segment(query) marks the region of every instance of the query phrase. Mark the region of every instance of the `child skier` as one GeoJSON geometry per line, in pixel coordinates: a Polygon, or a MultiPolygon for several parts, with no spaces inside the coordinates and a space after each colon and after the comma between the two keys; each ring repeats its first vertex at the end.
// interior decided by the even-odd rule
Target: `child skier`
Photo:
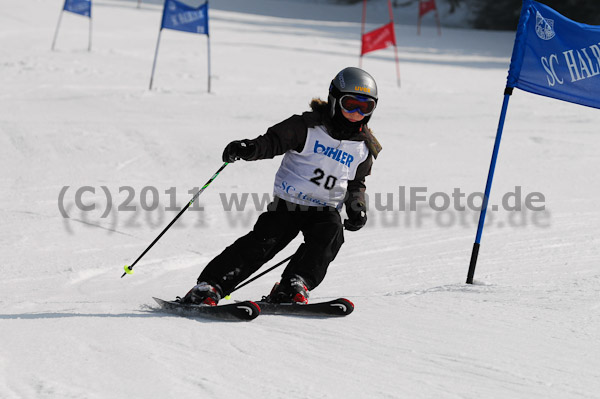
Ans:
{"type": "Polygon", "coordinates": [[[294,116],[269,128],[266,133],[252,140],[233,141],[224,148],[223,161],[230,163],[240,159],[247,161],[270,159],[278,155],[284,155],[281,165],[275,177],[274,200],[259,217],[251,232],[237,240],[209,263],[198,277],[197,284],[180,301],[187,304],[216,305],[218,301],[283,249],[302,231],[305,240],[293,256],[281,276],[281,282],[276,284],[265,300],[276,303],[308,303],[309,291],[315,288],[323,281],[329,264],[333,261],[344,241],[343,230],[356,231],[362,228],[367,221],[365,195],[365,177],[370,174],[372,163],[382,148],[366,125],[378,102],[377,86],[372,76],[359,68],[349,67],[339,72],[330,83],[328,102],[314,98],[310,104],[312,111],[294,116]],[[340,212],[344,203],[348,217],[342,225],[340,212]]]}

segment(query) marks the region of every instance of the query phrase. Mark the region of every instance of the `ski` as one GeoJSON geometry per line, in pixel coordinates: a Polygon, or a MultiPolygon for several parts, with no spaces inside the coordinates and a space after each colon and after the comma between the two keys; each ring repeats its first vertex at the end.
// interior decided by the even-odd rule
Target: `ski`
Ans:
{"type": "Polygon", "coordinates": [[[251,301],[246,301],[229,304],[214,306],[182,304],[176,301],[168,301],[153,297],[153,298],[160,306],[162,310],[188,317],[195,317],[225,320],[238,320],[249,321],[258,317],[261,312],[259,305],[251,301]]]}
{"type": "Polygon", "coordinates": [[[256,302],[261,309],[261,314],[274,315],[290,315],[314,317],[335,317],[346,316],[353,312],[354,306],[352,302],[344,298],[339,298],[330,301],[310,303],[308,304],[284,303],[279,304],[262,301],[258,301],[256,302]]]}

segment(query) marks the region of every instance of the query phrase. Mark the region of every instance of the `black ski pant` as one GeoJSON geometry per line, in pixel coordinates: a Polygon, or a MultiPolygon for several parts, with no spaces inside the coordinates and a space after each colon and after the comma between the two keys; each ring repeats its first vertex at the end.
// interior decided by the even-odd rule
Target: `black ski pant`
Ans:
{"type": "Polygon", "coordinates": [[[223,295],[227,295],[240,283],[250,276],[283,249],[302,231],[304,242],[293,256],[282,275],[282,279],[297,275],[304,279],[308,289],[312,290],[323,281],[329,265],[335,258],[344,241],[340,212],[330,207],[309,207],[290,203],[276,197],[274,201],[268,205],[267,211],[260,215],[251,232],[237,240],[209,263],[199,276],[198,283],[203,281],[221,286],[223,295]]]}

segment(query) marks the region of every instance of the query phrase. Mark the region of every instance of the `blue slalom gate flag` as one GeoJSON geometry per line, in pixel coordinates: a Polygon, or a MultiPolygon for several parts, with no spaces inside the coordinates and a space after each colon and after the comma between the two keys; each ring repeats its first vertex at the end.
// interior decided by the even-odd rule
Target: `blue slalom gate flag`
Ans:
{"type": "Polygon", "coordinates": [[[209,34],[208,25],[208,2],[198,7],[192,7],[175,0],[167,0],[164,7],[161,28],[176,30],[200,34],[209,34]]]}
{"type": "Polygon", "coordinates": [[[511,88],[515,87],[533,93],[595,108],[600,108],[600,27],[580,23],[570,20],[544,4],[531,0],[524,0],[517,31],[507,83],[507,87],[511,88]]]}
{"type": "Polygon", "coordinates": [[[91,17],[91,0],[65,0],[64,10],[84,16],[91,17]]]}
{"type": "Polygon", "coordinates": [[[536,94],[595,108],[600,108],[600,26],[592,26],[572,21],[545,5],[533,0],[523,0],[522,8],[515,40],[503,103],[486,184],[476,237],[472,252],[467,279],[467,284],[472,284],[490,195],[493,178],[510,97],[514,87],[536,94]]]}

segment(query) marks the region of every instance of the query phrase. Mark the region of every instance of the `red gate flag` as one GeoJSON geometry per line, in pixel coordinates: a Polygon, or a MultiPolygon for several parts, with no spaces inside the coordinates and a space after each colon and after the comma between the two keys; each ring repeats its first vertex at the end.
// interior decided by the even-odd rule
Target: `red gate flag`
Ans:
{"type": "Polygon", "coordinates": [[[391,45],[396,45],[394,29],[394,24],[391,22],[377,29],[370,32],[366,33],[362,36],[362,41],[361,56],[367,53],[381,49],[383,49],[391,45]]]}
{"type": "Polygon", "coordinates": [[[425,0],[419,2],[419,16],[422,16],[426,14],[431,11],[436,10],[436,5],[435,0],[425,0]]]}

